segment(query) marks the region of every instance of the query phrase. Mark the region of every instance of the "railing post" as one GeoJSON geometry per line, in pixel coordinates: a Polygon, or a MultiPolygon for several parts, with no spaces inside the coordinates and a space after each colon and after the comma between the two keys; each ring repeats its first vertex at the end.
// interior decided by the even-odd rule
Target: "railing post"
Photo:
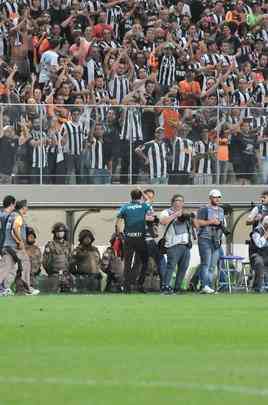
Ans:
{"type": "Polygon", "coordinates": [[[217,105],[217,142],[216,159],[216,184],[220,184],[220,169],[218,155],[219,142],[220,128],[220,107],[221,106],[217,105]]]}
{"type": "MultiPolygon", "coordinates": [[[[127,126],[128,131],[130,130],[129,141],[129,145],[130,149],[129,154],[130,152],[129,165],[129,182],[130,186],[132,184],[133,168],[133,155],[132,157],[133,149],[133,144],[132,146],[133,138],[133,131],[131,126],[131,131],[130,128],[128,127],[128,123],[129,121],[128,119],[127,126]]],[[[128,108],[130,107],[125,107],[128,108]]],[[[132,108],[131,106],[130,108],[132,108]]]]}
{"type": "Polygon", "coordinates": [[[41,154],[40,171],[40,185],[44,184],[43,183],[42,174],[43,176],[43,110],[41,105],[39,103],[38,107],[41,108],[40,115],[40,120],[41,120],[40,124],[41,142],[41,151],[40,156],[41,154]]]}

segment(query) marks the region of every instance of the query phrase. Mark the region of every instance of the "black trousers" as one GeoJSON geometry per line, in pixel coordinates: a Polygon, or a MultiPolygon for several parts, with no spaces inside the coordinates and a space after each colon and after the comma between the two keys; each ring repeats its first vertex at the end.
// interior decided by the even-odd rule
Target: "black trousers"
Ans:
{"type": "MultiPolygon", "coordinates": [[[[120,156],[122,160],[121,162],[120,183],[121,184],[129,184],[130,162],[130,146],[129,141],[121,141],[120,144],[120,156]]],[[[134,152],[137,147],[140,146],[141,142],[133,142],[132,149],[132,184],[136,184],[137,183],[140,166],[140,160],[134,152]]]]}
{"type": "Polygon", "coordinates": [[[65,184],[65,178],[67,169],[65,161],[59,162],[57,164],[57,154],[55,153],[49,152],[47,157],[48,161],[48,179],[47,184],[65,184]]]}
{"type": "Polygon", "coordinates": [[[132,270],[133,270],[134,254],[138,256],[142,262],[140,273],[138,279],[138,285],[139,287],[143,286],[145,279],[147,269],[148,261],[148,252],[147,245],[143,237],[126,237],[125,241],[124,250],[124,287],[129,291],[133,277],[132,270]]]}
{"type": "Polygon", "coordinates": [[[190,174],[186,172],[172,172],[169,177],[169,184],[180,185],[184,185],[192,184],[192,180],[190,174]]]}

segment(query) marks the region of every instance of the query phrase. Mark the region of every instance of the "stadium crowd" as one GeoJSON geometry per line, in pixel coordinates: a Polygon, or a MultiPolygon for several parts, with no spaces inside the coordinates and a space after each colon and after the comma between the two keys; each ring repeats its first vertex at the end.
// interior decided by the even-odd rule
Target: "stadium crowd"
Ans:
{"type": "Polygon", "coordinates": [[[268,6],[265,0],[81,0],[7,0],[0,3],[0,183],[39,183],[41,175],[43,183],[107,184],[113,182],[127,183],[130,177],[134,184],[143,180],[151,183],[190,184],[208,184],[234,182],[241,184],[268,182],[268,131],[267,118],[268,96],[268,6]]]}
{"type": "Polygon", "coordinates": [[[47,242],[42,250],[38,245],[36,231],[27,225],[27,200],[16,201],[15,197],[8,195],[3,199],[3,208],[0,212],[0,297],[18,294],[33,296],[43,293],[66,293],[119,292],[128,294],[134,291],[142,293],[149,291],[160,292],[165,295],[182,294],[188,290],[209,294],[231,290],[232,286],[249,288],[256,293],[262,293],[268,290],[268,190],[262,193],[260,203],[253,208],[247,218],[247,225],[252,226],[249,243],[249,251],[250,271],[246,273],[236,264],[237,257],[224,255],[224,239],[232,230],[227,228],[224,209],[220,204],[222,196],[220,190],[212,189],[208,196],[208,204],[200,207],[197,212],[189,212],[184,207],[184,198],[180,193],[172,196],[170,207],[157,215],[153,207],[155,196],[154,190],[136,188],[130,192],[130,201],[119,209],[115,224],[115,231],[108,246],[102,255],[94,243],[95,239],[92,230],[82,229],[79,234],[77,246],[73,247],[68,238],[68,230],[65,224],[60,222],[54,224],[52,230],[52,239],[47,242]],[[197,242],[201,264],[194,269],[189,270],[194,240],[197,242]],[[225,259],[232,259],[234,279],[230,278],[230,268],[225,266],[225,259]]]}

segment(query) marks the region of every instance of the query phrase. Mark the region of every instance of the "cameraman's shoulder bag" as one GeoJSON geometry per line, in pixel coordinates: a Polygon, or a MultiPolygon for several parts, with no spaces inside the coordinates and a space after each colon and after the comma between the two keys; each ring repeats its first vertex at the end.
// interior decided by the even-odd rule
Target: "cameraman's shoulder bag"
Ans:
{"type": "Polygon", "coordinates": [[[174,223],[175,219],[173,219],[167,226],[164,233],[162,238],[158,241],[158,246],[160,254],[164,255],[165,254],[167,253],[167,248],[165,247],[166,241],[166,236],[169,229],[172,224],[174,223]]]}

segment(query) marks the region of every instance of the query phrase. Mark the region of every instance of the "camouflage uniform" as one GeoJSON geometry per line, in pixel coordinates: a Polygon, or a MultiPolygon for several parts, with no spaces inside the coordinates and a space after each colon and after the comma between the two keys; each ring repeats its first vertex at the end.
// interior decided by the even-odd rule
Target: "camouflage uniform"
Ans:
{"type": "Polygon", "coordinates": [[[121,258],[121,257],[116,256],[112,248],[108,247],[103,254],[101,262],[101,267],[103,271],[107,274],[107,291],[112,292],[120,292],[122,291],[123,281],[123,262],[121,258]]]}
{"type": "Polygon", "coordinates": [[[30,245],[26,243],[25,248],[26,252],[29,257],[31,265],[31,272],[30,276],[31,284],[35,289],[37,286],[36,276],[40,273],[41,269],[42,259],[42,255],[41,251],[39,247],[35,245],[30,245]]]}
{"type": "Polygon", "coordinates": [[[76,276],[77,284],[77,288],[84,291],[95,291],[100,289],[101,293],[105,290],[107,282],[107,276],[101,269],[101,257],[99,251],[95,246],[89,245],[84,245],[82,240],[86,237],[90,237],[93,243],[94,238],[91,232],[87,230],[80,231],[79,237],[80,243],[73,251],[71,255],[70,262],[70,269],[72,273],[76,276]]]}
{"type": "Polygon", "coordinates": [[[61,240],[57,240],[56,238],[53,240],[48,242],[45,247],[44,251],[42,264],[48,275],[48,283],[47,290],[54,293],[61,292],[71,292],[74,286],[73,278],[69,270],[69,244],[65,239],[61,240]]]}

